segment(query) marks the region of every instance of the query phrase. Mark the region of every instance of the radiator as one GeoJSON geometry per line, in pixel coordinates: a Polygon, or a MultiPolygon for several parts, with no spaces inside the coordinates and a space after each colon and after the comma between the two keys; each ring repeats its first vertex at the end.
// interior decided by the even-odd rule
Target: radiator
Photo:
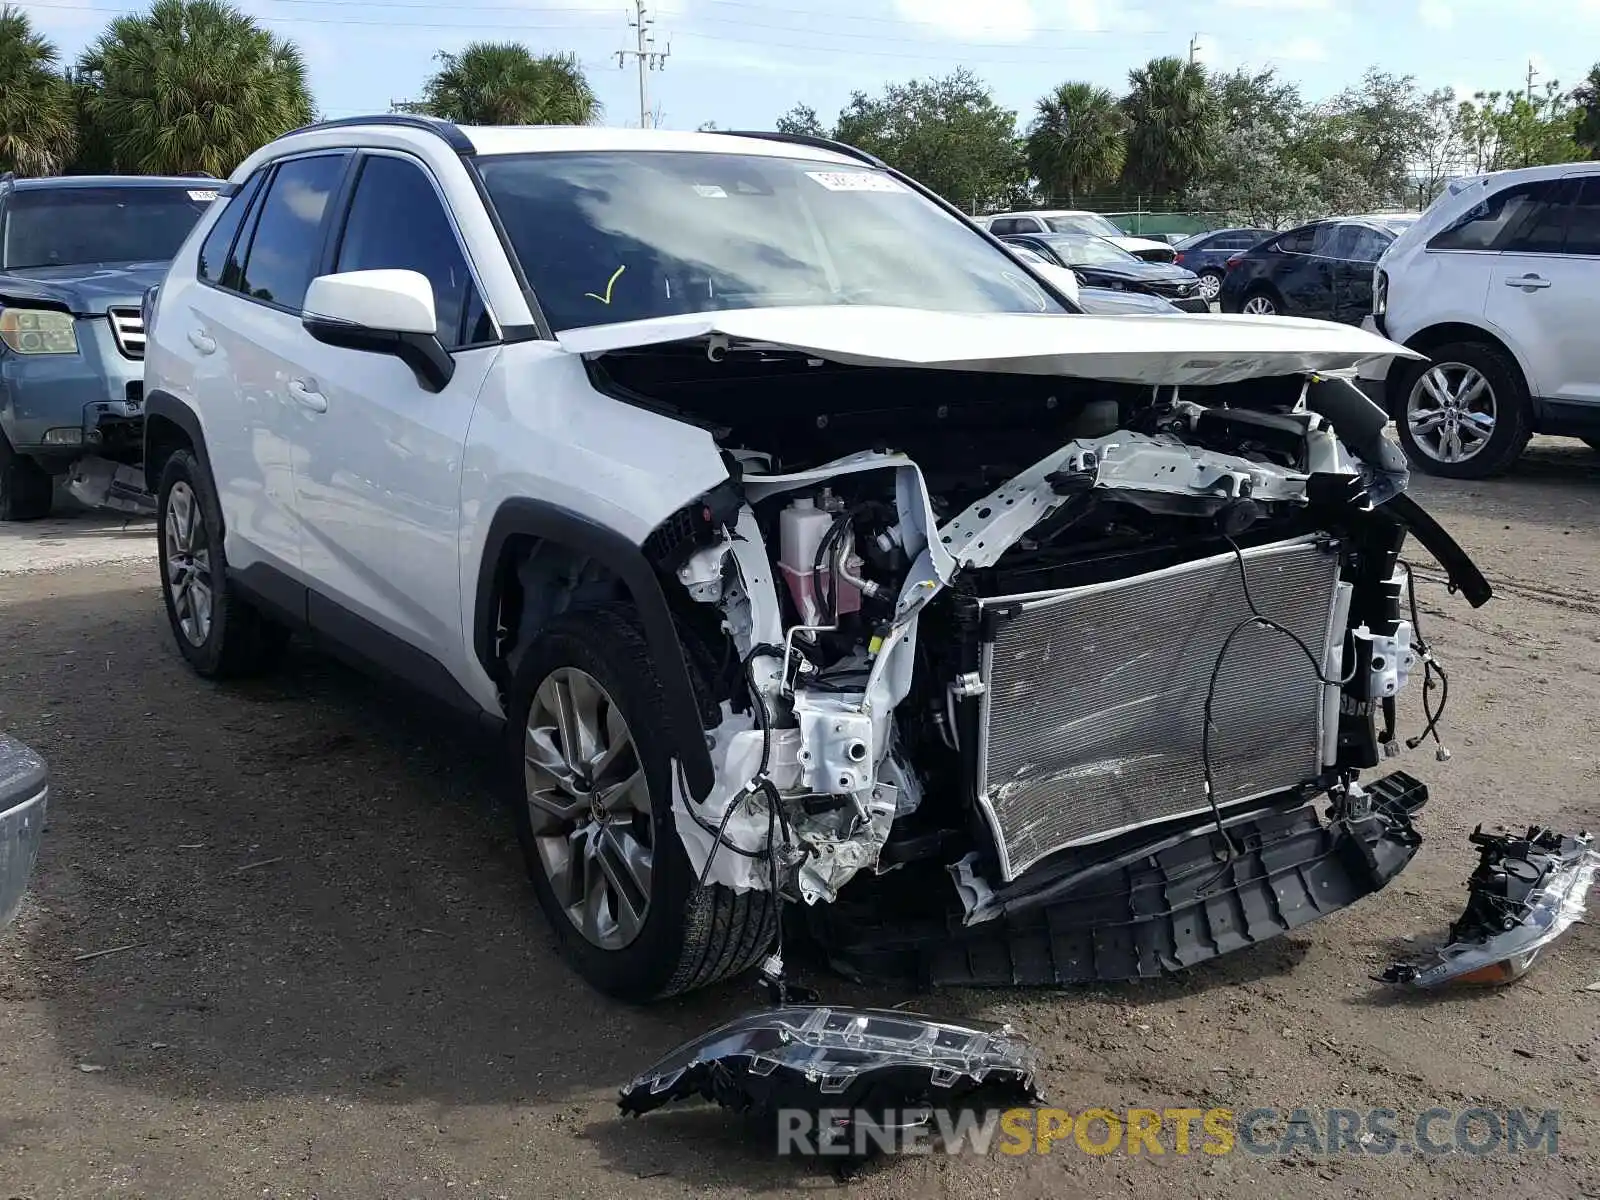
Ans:
{"type": "MultiPolygon", "coordinates": [[[[982,600],[994,639],[982,645],[981,725],[976,791],[998,846],[1003,877],[1008,882],[1056,850],[1109,837],[1151,822],[1210,810],[1203,791],[1202,715],[1208,684],[1224,641],[1249,612],[1232,552],[1131,578],[1074,589],[982,600]]],[[[1235,635],[1217,680],[1210,754],[1218,803],[1226,807],[1302,784],[1320,774],[1323,687],[1305,654],[1283,634],[1252,625],[1235,635]]],[[[1343,629],[1333,629],[1339,565],[1336,549],[1327,539],[1305,538],[1244,550],[1251,595],[1264,615],[1294,631],[1324,664],[1343,629]]]]}

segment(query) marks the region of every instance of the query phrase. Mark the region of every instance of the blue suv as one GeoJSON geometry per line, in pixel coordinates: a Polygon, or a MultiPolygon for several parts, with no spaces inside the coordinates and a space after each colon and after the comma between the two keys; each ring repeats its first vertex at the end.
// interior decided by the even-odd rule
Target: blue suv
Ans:
{"type": "Polygon", "coordinates": [[[197,177],[74,177],[19,179],[0,175],[0,521],[30,520],[49,515],[56,476],[74,472],[74,493],[88,499],[77,483],[115,507],[138,509],[145,503],[130,468],[142,457],[144,323],[141,308],[145,292],[163,278],[169,261],[217,193],[218,181],[197,177]]]}

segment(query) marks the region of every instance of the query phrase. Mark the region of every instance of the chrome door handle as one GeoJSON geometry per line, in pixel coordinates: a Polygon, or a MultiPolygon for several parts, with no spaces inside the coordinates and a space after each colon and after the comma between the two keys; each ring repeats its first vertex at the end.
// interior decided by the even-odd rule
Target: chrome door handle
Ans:
{"type": "Polygon", "coordinates": [[[187,334],[187,338],[192,347],[202,355],[210,355],[216,351],[216,341],[202,330],[194,329],[187,334]]]}
{"type": "Polygon", "coordinates": [[[304,381],[296,379],[288,382],[287,389],[291,397],[298,403],[311,411],[321,413],[327,410],[327,398],[304,381]]]}
{"type": "Polygon", "coordinates": [[[1505,281],[1505,285],[1529,291],[1550,288],[1551,282],[1534,274],[1529,274],[1521,277],[1508,277],[1505,281]]]}

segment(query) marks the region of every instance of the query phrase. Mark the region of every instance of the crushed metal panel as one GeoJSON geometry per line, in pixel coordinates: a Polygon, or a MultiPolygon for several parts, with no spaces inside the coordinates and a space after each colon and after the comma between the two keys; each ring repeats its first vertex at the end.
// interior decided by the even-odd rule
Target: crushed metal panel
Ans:
{"type": "MultiPolygon", "coordinates": [[[[1013,880],[1043,858],[1065,847],[1102,839],[1146,823],[1209,810],[1203,789],[1202,714],[1210,677],[1225,639],[1250,613],[1231,552],[1125,580],[1056,592],[981,601],[999,631],[983,649],[979,796],[996,838],[1004,881],[1013,880]]],[[[1276,631],[1250,626],[1235,636],[1218,676],[1211,747],[1218,803],[1226,806],[1303,784],[1321,772],[1324,686],[1298,646],[1276,631]]],[[[1327,539],[1303,538],[1243,551],[1251,591],[1261,611],[1296,633],[1324,663],[1333,637],[1339,561],[1327,539]]]]}

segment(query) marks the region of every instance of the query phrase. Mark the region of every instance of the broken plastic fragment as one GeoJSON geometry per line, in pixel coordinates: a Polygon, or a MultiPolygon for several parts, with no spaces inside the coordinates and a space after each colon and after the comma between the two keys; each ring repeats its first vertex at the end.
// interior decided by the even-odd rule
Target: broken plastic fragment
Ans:
{"type": "Polygon", "coordinates": [[[782,1110],[830,1113],[829,1135],[836,1141],[849,1136],[853,1120],[882,1121],[909,1112],[947,1111],[980,1103],[989,1108],[1040,1103],[1035,1083],[1036,1057],[1030,1045],[1007,1026],[969,1027],[896,1011],[815,1006],[792,1006],[750,1013],[678,1048],[622,1088],[618,1103],[623,1115],[638,1115],[677,1100],[702,1097],[739,1112],[772,1117],[782,1110]]]}
{"type": "Polygon", "coordinates": [[[1541,951],[1581,917],[1600,862],[1589,834],[1561,834],[1535,825],[1523,836],[1482,833],[1480,825],[1470,838],[1480,849],[1480,862],[1468,881],[1469,897],[1465,913],[1450,927],[1448,943],[1428,958],[1395,963],[1375,978],[1383,982],[1414,988],[1432,988],[1447,983],[1493,985],[1511,982],[1525,974],[1541,951]]]}

